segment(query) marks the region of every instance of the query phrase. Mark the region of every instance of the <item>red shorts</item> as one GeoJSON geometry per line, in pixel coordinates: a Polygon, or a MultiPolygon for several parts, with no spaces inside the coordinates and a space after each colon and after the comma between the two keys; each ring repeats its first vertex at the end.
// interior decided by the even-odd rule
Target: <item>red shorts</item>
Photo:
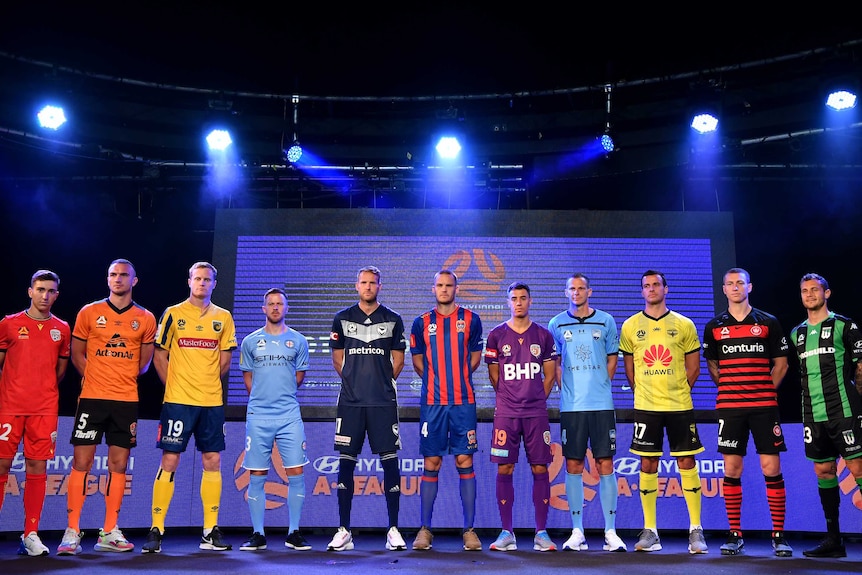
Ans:
{"type": "Polygon", "coordinates": [[[20,443],[23,436],[23,451],[25,459],[39,460],[46,461],[54,458],[58,425],[58,415],[18,415],[0,414],[0,459],[14,459],[20,443]]]}

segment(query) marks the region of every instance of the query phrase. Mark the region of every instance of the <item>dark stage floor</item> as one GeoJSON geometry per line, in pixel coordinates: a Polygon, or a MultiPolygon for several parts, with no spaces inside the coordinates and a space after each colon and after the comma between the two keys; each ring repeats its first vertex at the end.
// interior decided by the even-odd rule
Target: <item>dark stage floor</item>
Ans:
{"type": "MultiPolygon", "coordinates": [[[[573,568],[587,574],[608,572],[655,575],[690,575],[696,570],[717,574],[725,573],[766,575],[784,573],[802,574],[839,573],[858,574],[862,553],[862,543],[858,538],[846,539],[848,557],[840,559],[812,559],[802,556],[802,550],[816,545],[819,536],[787,536],[795,551],[792,558],[773,557],[770,540],[765,534],[747,536],[745,554],[733,557],[721,556],[719,548],[724,539],[724,533],[707,533],[708,555],[690,555],[687,551],[687,538],[683,532],[661,532],[663,550],[651,553],[633,552],[636,532],[620,532],[630,551],[626,553],[603,552],[601,531],[587,531],[589,551],[542,553],[532,550],[532,532],[517,532],[519,549],[511,552],[489,552],[488,546],[496,536],[496,531],[479,531],[484,550],[477,552],[462,551],[460,534],[453,531],[436,532],[433,549],[426,551],[386,551],[384,531],[354,530],[355,550],[343,552],[326,552],[326,546],[334,530],[311,530],[305,535],[313,547],[311,551],[297,551],[284,547],[284,530],[273,528],[268,533],[268,550],[239,552],[238,547],[249,533],[225,529],[227,540],[235,546],[233,551],[219,552],[198,550],[199,536],[190,530],[170,530],[166,533],[161,554],[141,554],[138,549],[145,540],[144,530],[125,530],[126,535],[137,546],[131,553],[94,552],[95,532],[86,534],[83,544],[84,552],[77,556],[58,556],[53,554],[62,534],[58,532],[41,532],[42,541],[53,551],[48,557],[16,556],[18,533],[0,533],[0,571],[5,575],[44,573],[63,575],[121,575],[146,573],[172,575],[177,572],[278,574],[299,573],[303,575],[334,574],[347,570],[357,574],[376,573],[494,573],[498,575],[513,571],[532,570],[544,574],[569,574],[573,568]]],[[[550,533],[560,548],[568,532],[550,533]]],[[[416,530],[404,528],[402,532],[409,547],[416,530]]]]}

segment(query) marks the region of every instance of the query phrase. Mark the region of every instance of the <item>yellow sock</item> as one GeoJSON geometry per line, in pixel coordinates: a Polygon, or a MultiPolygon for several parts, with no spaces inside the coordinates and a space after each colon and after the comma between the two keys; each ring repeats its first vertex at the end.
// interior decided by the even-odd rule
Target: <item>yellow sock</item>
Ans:
{"type": "Polygon", "coordinates": [[[222,486],[222,476],[220,471],[203,471],[200,489],[200,494],[203,507],[203,528],[207,530],[211,529],[218,524],[218,516],[222,486]]]}
{"type": "Polygon", "coordinates": [[[174,493],[174,472],[168,472],[160,468],[155,479],[153,489],[152,512],[152,526],[159,528],[161,533],[165,533],[165,518],[174,493]]]}
{"type": "Polygon", "coordinates": [[[658,486],[658,473],[651,474],[641,471],[639,475],[639,488],[644,518],[644,528],[648,528],[657,531],[656,507],[658,486]]]}
{"type": "Polygon", "coordinates": [[[702,494],[702,486],[697,467],[688,470],[680,469],[681,482],[684,496],[690,517],[690,524],[693,526],[701,526],[702,494]]]}

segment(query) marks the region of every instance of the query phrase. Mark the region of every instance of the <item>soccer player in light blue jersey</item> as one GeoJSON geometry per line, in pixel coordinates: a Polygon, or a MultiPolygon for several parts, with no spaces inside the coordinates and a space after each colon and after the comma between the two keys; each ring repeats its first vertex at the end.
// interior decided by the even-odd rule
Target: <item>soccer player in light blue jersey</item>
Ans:
{"type": "Polygon", "coordinates": [[[599,495],[604,517],[605,540],[603,550],[625,552],[628,548],[616,533],[615,523],[618,495],[618,487],[612,460],[616,452],[616,424],[611,383],[618,364],[619,337],[614,318],[606,312],[590,307],[589,300],[592,294],[589,278],[584,274],[578,272],[567,279],[565,294],[569,302],[568,309],[555,316],[549,323],[549,330],[554,338],[559,355],[557,359],[557,380],[560,386],[560,429],[563,452],[566,459],[566,492],[572,523],[572,535],[563,545],[564,550],[580,551],[588,549],[583,526],[584,490],[583,475],[588,444],[591,450],[599,478],[599,495]]]}
{"type": "Polygon", "coordinates": [[[261,550],[267,547],[264,525],[264,512],[266,508],[265,485],[268,473],[273,461],[273,442],[276,446],[288,483],[288,502],[289,526],[285,546],[292,549],[305,550],[312,548],[298,530],[306,490],[304,480],[303,468],[308,462],[306,451],[306,436],[296,393],[309,366],[309,349],[305,336],[286,325],[285,316],[288,309],[287,296],[283,289],[273,288],[265,292],[263,309],[267,324],[242,339],[240,365],[249,395],[246,420],[246,437],[243,467],[249,470],[248,504],[252,523],[253,533],[239,549],[244,550],[261,550]]]}

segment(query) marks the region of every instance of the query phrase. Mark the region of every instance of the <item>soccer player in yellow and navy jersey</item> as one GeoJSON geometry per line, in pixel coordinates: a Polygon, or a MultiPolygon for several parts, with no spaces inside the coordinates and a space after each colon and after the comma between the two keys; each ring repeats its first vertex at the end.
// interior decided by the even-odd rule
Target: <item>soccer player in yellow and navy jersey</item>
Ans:
{"type": "Polygon", "coordinates": [[[160,553],[166,514],[174,492],[174,475],[190,439],[194,436],[197,449],[201,451],[203,472],[200,492],[203,505],[203,534],[199,547],[206,550],[229,550],[232,546],[225,542],[217,525],[222,486],[219,453],[225,449],[224,424],[225,420],[222,379],[229,371],[232,351],[237,347],[235,327],[231,312],[210,302],[216,284],[217,270],[210,262],[197,262],[190,267],[188,283],[191,293],[187,300],[166,309],[159,321],[156,336],[154,362],[159,377],[165,384],[164,402],[160,421],[158,447],[163,450],[162,461],[153,486],[152,526],[142,553],[160,553]]]}
{"type": "Polygon", "coordinates": [[[701,524],[701,483],[694,455],[705,450],[697,433],[691,392],[700,371],[700,343],[694,323],[688,318],[668,309],[666,302],[668,288],[664,273],[649,270],[642,274],[641,287],[646,309],[626,319],[621,329],[620,343],[627,380],[634,392],[634,427],[630,451],[642,458],[639,484],[644,517],[644,527],[635,546],[635,551],[656,551],[662,549],[657,530],[656,511],[659,459],[663,452],[663,437],[666,429],[670,455],[676,458],[680,472],[682,488],[690,519],[689,553],[708,553],[701,524]]]}

